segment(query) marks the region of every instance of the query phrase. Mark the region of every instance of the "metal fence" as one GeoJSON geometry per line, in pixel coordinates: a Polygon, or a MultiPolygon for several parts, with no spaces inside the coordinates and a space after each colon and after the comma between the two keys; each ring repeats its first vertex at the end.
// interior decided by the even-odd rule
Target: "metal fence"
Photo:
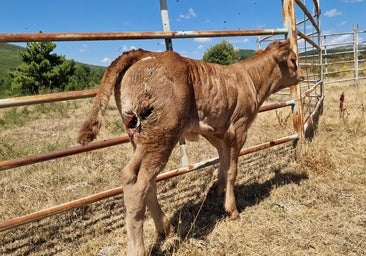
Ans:
{"type": "MultiPolygon", "coordinates": [[[[320,29],[319,25],[320,9],[318,0],[313,0],[309,5],[309,1],[293,0],[282,0],[283,23],[285,27],[278,29],[224,31],[185,31],[171,32],[164,21],[163,32],[128,32],[106,33],[59,33],[25,34],[0,34],[0,42],[28,42],[53,41],[100,40],[154,39],[158,38],[166,40],[168,50],[171,46],[171,39],[183,38],[241,36],[278,36],[290,38],[295,52],[297,52],[297,42],[304,42],[305,48],[309,43],[315,50],[320,50],[319,43],[320,29]],[[311,23],[315,32],[308,33],[300,28],[301,24],[311,23]],[[301,12],[304,18],[296,23],[295,7],[301,12]],[[313,13],[309,12],[309,8],[313,10],[313,13]]],[[[298,141],[302,141],[314,118],[320,111],[323,98],[322,87],[322,78],[321,71],[315,74],[308,71],[308,80],[301,85],[293,85],[287,94],[287,100],[271,104],[261,107],[260,112],[291,106],[293,114],[294,133],[287,136],[241,150],[241,155],[247,154],[284,143],[298,141]],[[303,114],[304,102],[313,97],[316,99],[309,114],[303,114]]],[[[29,156],[6,160],[0,162],[0,171],[76,154],[105,147],[128,142],[127,135],[119,137],[91,143],[87,146],[77,146],[29,156]]],[[[83,198],[26,215],[7,220],[0,223],[0,231],[2,231],[37,220],[91,203],[122,193],[122,186],[105,191],[83,198]]],[[[12,107],[64,100],[68,100],[96,96],[96,89],[83,91],[52,94],[0,100],[0,108],[12,107]]],[[[161,180],[196,170],[217,163],[218,157],[206,160],[187,166],[182,167],[159,175],[157,179],[161,180]]],[[[166,0],[160,0],[163,21],[168,18],[166,0]]],[[[315,61],[301,64],[309,70],[314,66],[320,67],[319,63],[315,61]]]]}
{"type": "Polygon", "coordinates": [[[322,43],[324,74],[324,81],[326,84],[350,82],[357,86],[360,80],[366,79],[365,71],[366,67],[365,61],[366,57],[366,38],[365,40],[366,31],[360,31],[358,25],[354,25],[352,32],[326,34],[322,34],[322,43]]]}

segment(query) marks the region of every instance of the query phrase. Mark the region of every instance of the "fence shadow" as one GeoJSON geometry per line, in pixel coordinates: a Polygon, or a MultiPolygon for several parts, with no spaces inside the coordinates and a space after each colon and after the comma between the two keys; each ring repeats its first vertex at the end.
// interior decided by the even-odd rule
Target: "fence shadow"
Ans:
{"type": "MultiPolygon", "coordinates": [[[[226,215],[223,207],[224,197],[218,197],[213,188],[210,188],[205,198],[199,202],[191,203],[186,203],[183,207],[176,211],[171,220],[171,222],[180,240],[186,240],[190,238],[202,239],[212,232],[215,226],[216,222],[226,217],[226,215]]],[[[249,184],[242,184],[235,186],[236,203],[239,213],[243,212],[246,208],[257,204],[270,196],[271,191],[277,187],[284,186],[290,184],[298,184],[303,180],[309,177],[304,173],[299,173],[291,172],[281,173],[280,169],[274,171],[275,175],[271,178],[262,183],[258,182],[253,182],[249,184]]],[[[178,245],[169,248],[170,251],[160,249],[159,247],[162,240],[158,239],[155,244],[152,255],[170,255],[176,250],[178,245]]]]}

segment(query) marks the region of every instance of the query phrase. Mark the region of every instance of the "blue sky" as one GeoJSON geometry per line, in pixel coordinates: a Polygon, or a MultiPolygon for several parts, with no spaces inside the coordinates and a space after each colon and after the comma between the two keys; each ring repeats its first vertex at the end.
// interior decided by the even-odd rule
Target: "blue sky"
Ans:
{"type": "MultiPolygon", "coordinates": [[[[27,0],[2,0],[0,4],[0,33],[28,33],[41,31],[46,32],[75,32],[162,31],[162,25],[159,0],[39,0],[35,1],[27,0]]],[[[171,31],[242,29],[261,29],[282,28],[281,0],[167,0],[171,31]]],[[[124,51],[134,48],[142,48],[154,51],[160,51],[165,50],[164,40],[137,40],[66,42],[57,42],[56,53],[83,63],[106,66],[124,51]]],[[[320,0],[322,13],[321,20],[321,25],[323,33],[352,31],[353,24],[359,24],[360,30],[366,30],[366,0],[320,0]]],[[[173,39],[174,50],[185,56],[200,59],[207,48],[223,40],[223,38],[207,39],[192,39],[173,39]]],[[[256,49],[256,37],[237,37],[233,38],[225,38],[236,48],[243,48],[256,49]]],[[[313,0],[307,0],[308,4],[313,0]]]]}

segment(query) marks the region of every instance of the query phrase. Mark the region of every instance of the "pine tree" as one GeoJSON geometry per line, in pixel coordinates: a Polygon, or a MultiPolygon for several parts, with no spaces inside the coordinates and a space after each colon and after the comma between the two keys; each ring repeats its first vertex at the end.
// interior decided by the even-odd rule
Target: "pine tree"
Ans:
{"type": "Polygon", "coordinates": [[[80,90],[96,86],[100,83],[101,77],[103,75],[98,75],[96,72],[92,71],[90,67],[85,65],[78,65],[80,66],[76,66],[75,72],[73,76],[70,79],[68,84],[65,88],[66,91],[79,90],[80,90]]]}
{"type": "Polygon", "coordinates": [[[59,56],[51,52],[56,48],[56,44],[52,42],[31,42],[27,44],[25,51],[20,51],[18,54],[22,62],[15,70],[9,74],[12,79],[11,86],[11,95],[21,95],[38,94],[42,92],[63,91],[70,78],[73,74],[75,70],[75,62],[72,60],[66,60],[64,56],[59,56]]]}

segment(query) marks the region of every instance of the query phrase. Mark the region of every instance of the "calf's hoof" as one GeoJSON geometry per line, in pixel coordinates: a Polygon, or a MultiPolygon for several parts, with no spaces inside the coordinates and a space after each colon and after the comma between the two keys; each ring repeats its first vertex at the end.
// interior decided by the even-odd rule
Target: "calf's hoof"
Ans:
{"type": "Polygon", "coordinates": [[[172,228],[171,224],[170,224],[169,220],[165,215],[163,218],[163,224],[162,222],[163,226],[162,229],[157,230],[158,232],[159,237],[165,237],[169,236],[170,232],[172,228]]]}
{"type": "Polygon", "coordinates": [[[227,211],[226,213],[228,217],[228,219],[233,221],[234,220],[238,219],[240,217],[239,214],[238,210],[234,209],[236,210],[234,210],[230,212],[227,211]]]}
{"type": "Polygon", "coordinates": [[[210,191],[214,192],[217,196],[222,196],[224,194],[225,190],[225,184],[219,182],[219,181],[215,181],[217,182],[214,182],[210,189],[210,191]]]}

